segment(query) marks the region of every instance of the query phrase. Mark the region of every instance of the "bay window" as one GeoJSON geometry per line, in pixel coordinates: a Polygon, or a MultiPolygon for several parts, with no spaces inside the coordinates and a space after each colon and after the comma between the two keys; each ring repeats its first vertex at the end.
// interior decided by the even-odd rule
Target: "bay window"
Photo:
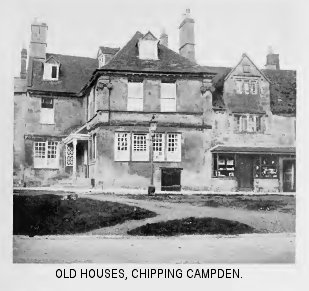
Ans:
{"type": "MultiPolygon", "coordinates": [[[[115,132],[115,139],[114,152],[115,150],[114,159],[116,161],[150,161],[150,137],[149,133],[141,133],[119,132],[115,132]]],[[[153,151],[153,160],[159,162],[169,161],[172,162],[181,162],[181,133],[154,133],[154,136],[152,137],[153,151]]]]}

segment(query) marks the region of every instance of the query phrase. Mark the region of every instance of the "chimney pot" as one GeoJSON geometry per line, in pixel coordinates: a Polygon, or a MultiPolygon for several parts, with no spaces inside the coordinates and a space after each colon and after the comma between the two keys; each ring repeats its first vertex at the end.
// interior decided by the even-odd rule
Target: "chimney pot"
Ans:
{"type": "Polygon", "coordinates": [[[160,36],[159,41],[160,44],[166,47],[168,47],[168,36],[165,31],[166,30],[163,30],[160,36]]]}

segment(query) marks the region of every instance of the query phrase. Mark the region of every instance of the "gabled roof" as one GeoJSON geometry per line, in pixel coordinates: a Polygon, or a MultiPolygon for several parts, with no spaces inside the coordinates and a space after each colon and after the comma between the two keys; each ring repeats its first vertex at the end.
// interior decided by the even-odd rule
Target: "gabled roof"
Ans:
{"type": "Polygon", "coordinates": [[[52,61],[52,60],[59,65],[60,65],[60,63],[58,59],[57,60],[53,54],[52,56],[51,56],[48,58],[46,58],[45,63],[48,63],[52,61]]]}
{"type": "Polygon", "coordinates": [[[265,76],[265,75],[254,63],[249,57],[246,53],[243,53],[241,58],[237,65],[231,70],[225,78],[224,80],[228,79],[229,77],[236,68],[237,68],[244,58],[247,58],[256,69],[256,70],[260,72],[263,77],[268,81],[270,80],[265,76]]]}
{"type": "Polygon", "coordinates": [[[139,40],[145,36],[141,32],[136,32],[129,42],[119,51],[109,63],[102,67],[99,71],[111,70],[118,71],[145,72],[151,72],[174,73],[213,73],[210,71],[204,70],[202,67],[182,56],[170,49],[158,43],[158,56],[159,60],[145,60],[139,59],[138,54],[138,46],[137,44],[139,40]]]}
{"type": "Polygon", "coordinates": [[[46,53],[46,59],[48,60],[52,57],[59,61],[60,65],[61,64],[59,72],[59,79],[56,81],[49,81],[43,80],[43,72],[44,66],[42,61],[30,57],[27,75],[28,79],[28,89],[32,90],[53,92],[74,93],[78,93],[91,76],[92,72],[98,67],[97,59],[95,59],[84,57],[80,57],[65,55],[46,53]]]}
{"type": "MultiPolygon", "coordinates": [[[[282,115],[288,114],[291,115],[296,115],[296,71],[292,70],[269,70],[263,69],[259,71],[261,71],[267,78],[270,82],[270,100],[271,110],[273,114],[282,115]]],[[[224,81],[226,77],[230,72],[234,68],[222,67],[204,67],[203,68],[210,70],[217,73],[217,74],[213,79],[215,90],[213,93],[213,104],[214,108],[221,109],[225,109],[225,106],[223,98],[223,93],[224,81]]]]}
{"type": "Polygon", "coordinates": [[[149,40],[158,40],[149,30],[142,38],[142,39],[149,40]]]}
{"type": "Polygon", "coordinates": [[[102,46],[99,47],[99,51],[100,51],[104,54],[109,54],[114,55],[121,49],[119,48],[114,48],[102,46]]]}

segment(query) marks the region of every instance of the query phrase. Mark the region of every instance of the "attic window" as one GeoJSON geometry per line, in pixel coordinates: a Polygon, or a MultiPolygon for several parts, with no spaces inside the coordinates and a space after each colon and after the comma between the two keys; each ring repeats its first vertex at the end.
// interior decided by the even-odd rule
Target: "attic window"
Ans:
{"type": "Polygon", "coordinates": [[[44,63],[44,68],[43,79],[46,80],[50,80],[50,81],[54,80],[58,80],[59,76],[59,65],[54,63],[44,63]]]}
{"type": "Polygon", "coordinates": [[[250,73],[250,66],[248,65],[243,65],[243,72],[246,73],[250,73]]]}
{"type": "Polygon", "coordinates": [[[106,61],[105,60],[105,55],[103,54],[99,56],[99,68],[100,68],[105,65],[106,61]]]}
{"type": "Polygon", "coordinates": [[[139,54],[139,58],[145,60],[158,60],[158,44],[159,40],[157,40],[149,31],[143,38],[139,40],[138,44],[139,54]]]}

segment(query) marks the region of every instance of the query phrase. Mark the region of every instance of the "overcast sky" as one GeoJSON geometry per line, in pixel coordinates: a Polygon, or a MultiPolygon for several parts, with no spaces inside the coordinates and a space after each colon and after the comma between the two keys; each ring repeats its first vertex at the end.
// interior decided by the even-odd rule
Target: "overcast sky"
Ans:
{"type": "Polygon", "coordinates": [[[280,53],[280,63],[282,69],[296,69],[301,62],[299,54],[296,54],[300,30],[299,13],[301,8],[295,5],[296,1],[260,0],[239,0],[235,1],[221,0],[179,0],[175,1],[169,0],[129,0],[125,1],[115,0],[109,1],[101,0],[73,1],[55,0],[49,1],[39,0],[16,1],[12,0],[8,2],[13,28],[10,32],[14,46],[11,52],[14,60],[14,73],[19,74],[19,57],[22,46],[29,48],[30,32],[30,26],[35,16],[47,23],[48,29],[47,52],[84,56],[95,57],[100,45],[122,47],[134,34],[138,30],[144,33],[149,30],[159,37],[161,30],[165,29],[169,37],[169,47],[178,52],[178,27],[181,21],[181,16],[187,7],[191,9],[191,14],[195,21],[196,57],[199,64],[206,65],[233,66],[237,64],[243,52],[247,53],[261,69],[265,64],[268,45],[272,46],[275,53],[280,53]]]}

